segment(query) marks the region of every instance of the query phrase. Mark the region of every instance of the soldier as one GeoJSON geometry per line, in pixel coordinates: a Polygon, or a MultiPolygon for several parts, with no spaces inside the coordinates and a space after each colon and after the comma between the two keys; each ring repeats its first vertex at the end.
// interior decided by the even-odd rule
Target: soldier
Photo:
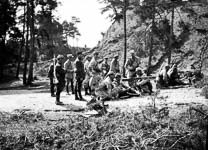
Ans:
{"type": "MultiPolygon", "coordinates": [[[[150,81],[150,79],[146,78],[148,79],[142,79],[138,80],[135,84],[135,89],[139,91],[140,91],[140,92],[142,95],[148,93],[150,95],[154,92],[152,91],[153,87],[150,81]]],[[[136,76],[139,77],[145,77],[146,75],[146,74],[144,70],[142,72],[141,68],[137,68],[136,71],[136,76]]]]}
{"type": "Polygon", "coordinates": [[[61,103],[60,100],[60,95],[64,88],[65,84],[65,71],[62,67],[63,60],[64,56],[62,55],[58,55],[57,58],[57,62],[55,67],[55,71],[56,85],[57,86],[56,91],[56,100],[55,104],[58,105],[63,105],[62,101],[61,103]]]}
{"type": "Polygon", "coordinates": [[[92,77],[90,79],[89,83],[91,90],[92,93],[90,93],[94,95],[96,93],[94,93],[96,88],[98,87],[100,80],[101,82],[101,77],[100,75],[101,71],[98,66],[98,52],[94,52],[93,57],[89,64],[89,70],[92,77]]]}
{"type": "Polygon", "coordinates": [[[110,71],[114,72],[114,74],[119,73],[120,72],[118,58],[120,57],[117,55],[115,55],[111,62],[110,67],[110,71]]]}
{"type": "Polygon", "coordinates": [[[86,56],[85,60],[86,58],[86,60],[84,64],[85,75],[85,79],[83,83],[84,84],[85,94],[86,95],[91,95],[91,90],[89,85],[89,81],[91,76],[89,70],[89,65],[91,58],[90,56],[86,56]]]}
{"type": "Polygon", "coordinates": [[[159,72],[159,73],[156,78],[156,87],[159,88],[168,87],[169,85],[169,78],[167,73],[170,67],[167,65],[159,72]]]}
{"type": "Polygon", "coordinates": [[[51,63],[49,67],[48,73],[48,77],[50,81],[50,89],[51,97],[55,97],[54,90],[55,85],[54,82],[54,67],[55,59],[54,62],[51,63]]]}
{"type": "Polygon", "coordinates": [[[140,63],[140,62],[139,58],[135,56],[135,54],[134,50],[131,50],[130,53],[131,56],[127,61],[125,65],[125,69],[126,68],[128,72],[127,73],[127,77],[129,78],[136,77],[136,68],[139,67],[140,63]]]}
{"type": "Polygon", "coordinates": [[[129,97],[127,98],[135,96],[140,96],[140,95],[137,91],[130,87],[124,84],[121,80],[121,74],[119,73],[118,72],[115,76],[115,80],[113,82],[113,88],[112,92],[114,96],[115,95],[116,98],[119,98],[126,97],[124,98],[129,97]]]}
{"type": "Polygon", "coordinates": [[[110,65],[108,63],[108,57],[106,57],[105,56],[104,61],[101,65],[101,69],[103,77],[104,78],[106,76],[110,69],[110,65]]]}
{"type": "Polygon", "coordinates": [[[102,81],[98,88],[96,88],[95,93],[96,96],[100,98],[100,100],[105,101],[105,100],[109,100],[113,98],[112,94],[113,86],[112,82],[113,82],[115,76],[114,72],[110,71],[109,71],[106,78],[102,81]]]}
{"type": "Polygon", "coordinates": [[[73,68],[72,61],[73,55],[71,54],[67,54],[67,58],[68,58],[66,62],[64,63],[64,67],[66,74],[65,76],[66,80],[66,91],[69,96],[69,82],[71,85],[71,90],[73,95],[74,93],[73,78],[73,68]]]}
{"type": "Polygon", "coordinates": [[[82,83],[85,78],[84,63],[83,65],[82,58],[83,60],[82,52],[78,52],[77,55],[77,57],[74,63],[75,67],[74,70],[75,86],[75,100],[84,100],[81,93],[82,85],[82,83]]]}

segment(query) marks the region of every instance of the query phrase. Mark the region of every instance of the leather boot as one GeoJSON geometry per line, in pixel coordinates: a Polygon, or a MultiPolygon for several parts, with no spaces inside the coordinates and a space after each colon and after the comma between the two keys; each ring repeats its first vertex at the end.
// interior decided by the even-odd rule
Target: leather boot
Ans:
{"type": "Polygon", "coordinates": [[[81,93],[81,90],[78,91],[78,92],[80,100],[84,100],[81,93]]]}
{"type": "Polygon", "coordinates": [[[76,93],[78,93],[76,89],[75,92],[75,100],[79,100],[78,94],[76,93]]]}
{"type": "Polygon", "coordinates": [[[89,95],[88,90],[88,88],[85,88],[85,96],[88,95],[89,95]]]}
{"type": "Polygon", "coordinates": [[[67,84],[66,86],[66,91],[69,96],[69,88],[67,84]]]}
{"type": "Polygon", "coordinates": [[[55,104],[58,105],[63,105],[62,101],[61,103],[60,100],[60,95],[56,95],[56,100],[55,104]]]}

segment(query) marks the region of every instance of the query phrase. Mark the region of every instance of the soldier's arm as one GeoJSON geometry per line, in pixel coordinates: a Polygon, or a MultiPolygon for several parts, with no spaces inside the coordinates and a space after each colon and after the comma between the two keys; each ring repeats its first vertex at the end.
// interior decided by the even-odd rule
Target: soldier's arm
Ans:
{"type": "Polygon", "coordinates": [[[67,73],[68,72],[67,67],[67,63],[64,63],[64,69],[67,73]]]}
{"type": "Polygon", "coordinates": [[[129,58],[126,62],[125,67],[127,70],[131,70],[133,68],[130,66],[130,62],[129,58]]]}

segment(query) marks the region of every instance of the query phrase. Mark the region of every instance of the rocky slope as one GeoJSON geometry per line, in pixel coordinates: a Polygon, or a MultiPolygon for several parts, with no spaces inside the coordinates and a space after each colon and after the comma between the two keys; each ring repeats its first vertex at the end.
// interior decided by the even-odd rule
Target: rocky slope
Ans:
{"type": "MultiPolygon", "coordinates": [[[[193,64],[197,68],[202,67],[203,70],[208,67],[208,61],[205,59],[208,55],[208,47],[206,43],[208,42],[208,10],[206,6],[192,5],[190,9],[194,12],[188,12],[191,10],[188,8],[176,8],[175,10],[174,29],[174,33],[176,41],[174,47],[172,57],[172,63],[177,62],[179,65],[180,69],[184,69],[188,68],[193,64]],[[200,60],[204,59],[203,64],[200,60]]],[[[149,52],[150,38],[151,27],[148,22],[146,23],[143,22],[139,15],[136,15],[134,10],[128,10],[127,13],[127,51],[132,49],[136,51],[137,56],[141,58],[142,62],[141,66],[144,68],[147,67],[148,61],[149,52]]],[[[115,54],[119,54],[120,66],[123,66],[124,36],[123,20],[120,20],[120,22],[115,22],[110,26],[108,30],[103,37],[103,38],[94,50],[99,52],[101,57],[107,56],[111,59],[115,54]]],[[[165,54],[166,50],[161,40],[156,36],[154,38],[152,64],[154,71],[160,68],[161,65],[167,62],[167,58],[165,54]]],[[[170,20],[171,15],[167,15],[167,19],[170,20]]],[[[127,52],[127,58],[129,56],[127,52]]],[[[156,20],[159,21],[159,19],[156,20]]]]}

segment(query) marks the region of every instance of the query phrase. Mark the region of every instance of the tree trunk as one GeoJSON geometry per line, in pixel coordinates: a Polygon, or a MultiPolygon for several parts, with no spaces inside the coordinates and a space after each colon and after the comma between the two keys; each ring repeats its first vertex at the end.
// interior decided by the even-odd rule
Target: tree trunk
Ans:
{"type": "MultiPolygon", "coordinates": [[[[0,78],[1,80],[4,76],[4,59],[6,58],[0,57],[0,78]]],[[[3,54],[5,50],[5,39],[6,38],[2,37],[2,42],[1,40],[0,47],[3,54]]]]}
{"type": "Polygon", "coordinates": [[[31,29],[30,36],[30,45],[31,43],[30,48],[31,46],[30,51],[31,49],[30,54],[30,60],[29,67],[28,80],[28,84],[31,84],[33,80],[33,69],[34,53],[35,49],[34,48],[34,4],[33,0],[30,0],[31,10],[31,14],[30,29],[31,29]]]}
{"type": "Polygon", "coordinates": [[[153,40],[154,36],[154,32],[153,34],[154,30],[155,24],[155,0],[154,0],[153,4],[153,8],[152,21],[151,33],[150,42],[151,42],[149,52],[149,57],[148,64],[147,75],[151,74],[150,73],[150,70],[152,63],[153,47],[154,39],[153,40]]]}
{"type": "Polygon", "coordinates": [[[171,23],[171,27],[169,39],[169,51],[168,62],[169,66],[171,62],[172,50],[173,37],[173,33],[174,19],[174,7],[173,5],[172,12],[171,23]]]}
{"type": "Polygon", "coordinates": [[[126,28],[126,7],[127,3],[126,0],[124,0],[124,6],[123,15],[124,29],[124,55],[123,70],[123,77],[125,77],[125,66],[126,60],[127,46],[127,35],[126,31],[127,33],[126,28]]]}
{"type": "Polygon", "coordinates": [[[24,36],[25,32],[26,18],[25,19],[26,16],[25,11],[26,13],[26,9],[24,5],[24,15],[23,26],[23,30],[22,37],[21,46],[19,54],[18,63],[17,67],[16,78],[19,78],[19,73],[21,61],[21,58],[24,46],[25,41],[24,36]]]}
{"type": "Polygon", "coordinates": [[[26,27],[26,39],[25,43],[26,41],[25,50],[24,63],[23,78],[23,85],[26,85],[27,83],[27,63],[29,56],[29,29],[30,15],[29,11],[30,11],[29,7],[29,3],[30,2],[26,1],[27,5],[27,11],[26,16],[27,14],[26,27]]]}

